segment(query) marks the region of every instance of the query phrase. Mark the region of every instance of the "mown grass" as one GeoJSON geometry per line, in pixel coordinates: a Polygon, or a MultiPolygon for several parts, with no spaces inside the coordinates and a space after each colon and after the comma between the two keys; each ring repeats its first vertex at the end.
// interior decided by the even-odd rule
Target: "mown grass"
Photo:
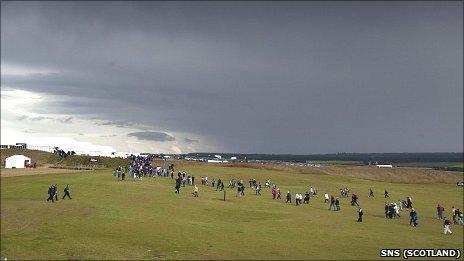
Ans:
{"type": "Polygon", "coordinates": [[[33,168],[15,169],[17,168],[12,169],[8,169],[2,168],[1,170],[0,168],[0,173],[1,177],[25,176],[38,175],[57,174],[81,172],[86,170],[65,169],[59,168],[33,168]]]}
{"type": "Polygon", "coordinates": [[[303,174],[247,168],[211,166],[191,166],[186,170],[197,177],[198,184],[201,176],[221,177],[224,181],[236,176],[247,182],[252,177],[262,181],[269,178],[278,184],[284,192],[303,192],[310,186],[316,186],[321,196],[325,192],[338,195],[341,187],[347,186],[361,197],[359,201],[365,212],[364,223],[357,223],[356,208],[349,205],[349,199],[342,199],[340,212],[329,211],[321,198],[311,199],[310,204],[298,207],[272,199],[269,190],[264,189],[261,196],[255,196],[249,187],[245,191],[246,197],[235,197],[236,190],[227,189],[227,201],[222,201],[223,193],[200,185],[200,198],[192,198],[192,187],[181,188],[181,195],[173,194],[174,182],[169,178],[148,178],[138,181],[117,182],[109,171],[93,171],[74,173],[1,178],[1,255],[10,259],[232,259],[379,259],[379,248],[458,248],[463,249],[463,227],[452,226],[453,235],[442,235],[442,222],[435,219],[435,207],[438,202],[445,205],[447,217],[453,205],[463,208],[463,189],[453,184],[403,184],[372,181],[318,174],[303,174]],[[408,213],[403,211],[401,219],[389,220],[384,219],[384,204],[383,191],[386,187],[390,191],[392,201],[411,196],[420,215],[419,228],[408,227],[408,213]],[[48,185],[58,183],[61,191],[66,183],[72,184],[72,200],[61,200],[53,204],[45,202],[48,185]],[[369,186],[377,193],[375,198],[367,198],[369,186]]]}

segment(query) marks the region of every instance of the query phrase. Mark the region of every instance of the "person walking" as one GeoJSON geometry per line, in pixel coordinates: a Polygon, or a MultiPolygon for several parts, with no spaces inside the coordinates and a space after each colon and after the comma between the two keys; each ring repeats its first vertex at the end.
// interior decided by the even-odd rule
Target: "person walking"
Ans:
{"type": "Polygon", "coordinates": [[[393,203],[394,207],[394,213],[395,219],[397,217],[401,217],[399,213],[399,208],[397,204],[395,203],[393,203]]]}
{"type": "Polygon", "coordinates": [[[236,197],[240,196],[241,194],[241,187],[239,184],[237,187],[237,192],[236,197]]]}
{"type": "Polygon", "coordinates": [[[410,225],[413,225],[415,228],[418,224],[417,222],[418,218],[418,215],[416,211],[415,212],[414,208],[412,208],[410,214],[410,225]]]}
{"type": "Polygon", "coordinates": [[[305,193],[304,202],[305,204],[309,204],[310,197],[310,193],[308,192],[305,193]]]}
{"type": "Polygon", "coordinates": [[[353,193],[352,196],[351,205],[354,206],[356,204],[359,208],[359,205],[357,201],[358,198],[356,194],[353,193]]]}
{"type": "Polygon", "coordinates": [[[199,195],[199,190],[197,186],[195,184],[194,189],[193,193],[192,193],[194,197],[198,197],[199,195]]]}
{"type": "Polygon", "coordinates": [[[255,189],[256,195],[261,195],[260,190],[261,192],[261,184],[257,184],[259,185],[256,185],[256,191],[255,189]]]}
{"type": "Polygon", "coordinates": [[[288,191],[286,195],[286,203],[291,203],[291,195],[289,191],[288,191]]]}
{"type": "Polygon", "coordinates": [[[374,197],[374,194],[372,188],[370,188],[369,191],[369,197],[374,197]]]}
{"type": "Polygon", "coordinates": [[[358,218],[357,222],[362,222],[363,210],[361,207],[358,207],[358,218]]]}
{"type": "Polygon", "coordinates": [[[463,225],[464,224],[463,219],[463,213],[459,210],[461,209],[456,209],[455,213],[456,215],[456,224],[461,225],[463,225]]]}
{"type": "Polygon", "coordinates": [[[175,193],[179,194],[180,193],[179,189],[180,191],[181,183],[181,178],[179,175],[176,179],[175,189],[175,193]]]}
{"type": "Polygon", "coordinates": [[[384,197],[387,198],[389,197],[389,194],[387,190],[385,188],[384,197]]]}
{"type": "Polygon", "coordinates": [[[411,197],[407,197],[407,207],[408,209],[412,209],[413,207],[412,205],[413,201],[412,203],[412,198],[411,197]]]}
{"type": "Polygon", "coordinates": [[[70,195],[70,188],[68,183],[64,189],[64,194],[62,198],[64,200],[66,196],[70,199],[72,199],[70,195]]]}
{"type": "Polygon", "coordinates": [[[451,223],[449,219],[445,218],[444,225],[443,224],[444,228],[444,234],[446,235],[447,233],[452,234],[452,231],[450,229],[451,223]]]}
{"type": "Polygon", "coordinates": [[[54,197],[55,201],[58,201],[58,187],[56,183],[54,186],[54,197]]]}
{"type": "Polygon", "coordinates": [[[399,199],[398,198],[397,204],[399,208],[399,210],[401,210],[402,212],[403,208],[403,200],[399,199]]]}
{"type": "Polygon", "coordinates": [[[332,196],[330,196],[330,203],[329,210],[332,210],[332,206],[334,211],[335,209],[335,198],[332,196]]]}
{"type": "Polygon", "coordinates": [[[54,188],[52,184],[48,189],[48,195],[49,195],[47,199],[47,202],[50,201],[54,202],[54,188]]]}
{"type": "Polygon", "coordinates": [[[329,203],[329,197],[328,193],[325,193],[324,196],[324,203],[329,203]]]}
{"type": "Polygon", "coordinates": [[[437,208],[437,219],[441,219],[439,220],[443,219],[443,215],[444,209],[440,204],[438,204],[436,210],[437,208]]]}

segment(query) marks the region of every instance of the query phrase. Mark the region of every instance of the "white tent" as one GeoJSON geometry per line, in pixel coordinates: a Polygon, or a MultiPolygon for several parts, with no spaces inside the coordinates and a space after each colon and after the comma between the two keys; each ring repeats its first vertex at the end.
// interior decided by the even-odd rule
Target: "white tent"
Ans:
{"type": "Polygon", "coordinates": [[[11,156],[6,158],[5,161],[5,168],[25,168],[26,166],[26,164],[31,164],[31,159],[23,155],[13,155],[11,156]]]}

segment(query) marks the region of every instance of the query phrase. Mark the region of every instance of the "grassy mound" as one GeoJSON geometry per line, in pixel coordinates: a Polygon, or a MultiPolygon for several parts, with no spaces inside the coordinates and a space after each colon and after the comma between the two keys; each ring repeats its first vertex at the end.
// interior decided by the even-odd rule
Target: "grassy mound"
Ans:
{"type": "Polygon", "coordinates": [[[87,168],[114,168],[118,166],[125,166],[130,162],[126,159],[105,157],[99,156],[88,156],[72,155],[60,160],[53,165],[60,167],[87,168]],[[92,162],[91,159],[97,160],[96,162],[92,162]]]}
{"type": "Polygon", "coordinates": [[[38,150],[20,149],[2,149],[0,151],[1,161],[3,166],[4,163],[6,158],[16,154],[21,155],[23,155],[31,159],[32,163],[36,163],[38,167],[39,166],[43,166],[48,164],[52,164],[60,161],[60,157],[52,153],[47,152],[38,150]]]}
{"type": "Polygon", "coordinates": [[[114,168],[118,166],[123,166],[128,164],[128,160],[120,158],[114,158],[98,156],[88,156],[74,155],[62,158],[52,153],[37,150],[19,149],[3,149],[0,151],[1,155],[1,161],[3,165],[6,157],[17,154],[23,155],[30,158],[33,163],[37,163],[37,167],[45,166],[54,167],[69,168],[84,169],[107,168],[114,168]],[[96,159],[96,162],[92,162],[91,159],[96,159]]]}

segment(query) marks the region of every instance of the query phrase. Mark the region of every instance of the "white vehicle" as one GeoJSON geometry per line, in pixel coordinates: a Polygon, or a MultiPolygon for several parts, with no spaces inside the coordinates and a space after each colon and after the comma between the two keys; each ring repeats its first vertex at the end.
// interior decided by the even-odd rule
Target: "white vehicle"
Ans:
{"type": "Polygon", "coordinates": [[[394,167],[390,164],[385,164],[383,165],[379,164],[377,165],[376,166],[376,167],[381,168],[392,168],[394,167]]]}

